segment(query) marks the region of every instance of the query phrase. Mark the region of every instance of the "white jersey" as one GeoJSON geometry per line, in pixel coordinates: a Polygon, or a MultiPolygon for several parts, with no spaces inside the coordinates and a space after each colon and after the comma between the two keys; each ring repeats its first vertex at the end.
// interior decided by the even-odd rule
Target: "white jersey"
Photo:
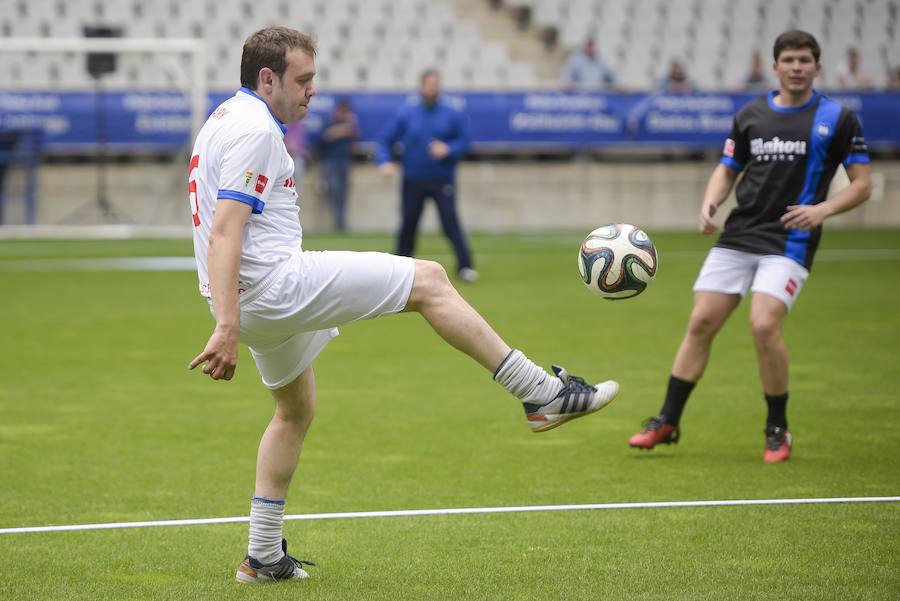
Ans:
{"type": "Polygon", "coordinates": [[[201,295],[210,298],[208,267],[208,250],[211,227],[218,202],[241,202],[252,206],[252,212],[244,228],[239,277],[239,288],[242,304],[261,293],[268,283],[270,274],[301,247],[302,237],[292,159],[285,147],[283,139],[285,129],[261,98],[248,89],[242,87],[235,95],[224,102],[213,112],[197,136],[191,158],[189,177],[189,199],[192,213],[194,246],[201,295]]]}

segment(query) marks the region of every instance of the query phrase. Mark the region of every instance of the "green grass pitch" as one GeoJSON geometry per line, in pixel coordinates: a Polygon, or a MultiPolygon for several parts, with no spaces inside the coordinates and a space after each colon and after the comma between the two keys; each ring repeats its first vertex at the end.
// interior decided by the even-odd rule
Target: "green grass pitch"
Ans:
{"type": "MultiPolygon", "coordinates": [[[[826,231],[818,262],[785,328],[793,363],[789,416],[796,454],[786,465],[762,464],[764,408],[745,306],[741,307],[714,344],[712,363],[685,411],[682,443],[643,453],[628,448],[625,439],[658,409],[671,362],[689,313],[693,280],[711,240],[694,234],[650,232],[661,254],[659,276],[641,297],[608,303],[588,293],[579,281],[575,259],[581,233],[534,236],[475,236],[472,243],[483,281],[460,290],[509,343],[547,367],[553,361],[590,380],[617,378],[623,386],[618,400],[602,412],[544,434],[531,434],[519,406],[476,364],[444,344],[418,315],[400,315],[346,326],[317,361],[318,411],[289,495],[287,513],[691,500],[900,495],[900,309],[900,231],[826,231]]],[[[898,599],[900,593],[900,503],[612,510],[286,522],[285,531],[295,555],[318,562],[309,581],[248,589],[233,583],[234,570],[245,553],[246,524],[0,535],[0,600],[289,599],[345,600],[898,599]]],[[[247,515],[258,439],[271,414],[271,402],[244,347],[235,381],[213,382],[185,366],[203,347],[213,325],[191,272],[43,271],[36,268],[43,259],[191,255],[190,241],[0,242],[0,333],[0,528],[247,515]]],[[[309,238],[307,249],[390,250],[389,237],[309,238]]],[[[419,253],[453,267],[448,248],[441,237],[425,236],[419,253]]]]}

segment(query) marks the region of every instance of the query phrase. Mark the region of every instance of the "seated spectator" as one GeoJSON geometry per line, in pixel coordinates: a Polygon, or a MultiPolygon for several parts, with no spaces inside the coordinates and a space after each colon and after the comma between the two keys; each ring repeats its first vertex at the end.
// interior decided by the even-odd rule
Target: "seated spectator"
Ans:
{"type": "Polygon", "coordinates": [[[562,85],[565,90],[582,89],[617,89],[617,78],[610,66],[606,63],[596,50],[595,40],[590,36],[582,46],[571,53],[563,66],[562,73],[562,85]]]}
{"type": "Polygon", "coordinates": [[[871,78],[862,71],[860,56],[856,48],[851,47],[847,49],[847,56],[846,61],[838,65],[836,69],[837,81],[838,87],[844,89],[865,89],[871,87],[871,78]]]}
{"type": "Polygon", "coordinates": [[[688,94],[694,92],[696,87],[692,81],[688,78],[686,71],[681,61],[677,59],[673,59],[670,64],[669,70],[666,75],[659,80],[656,92],[663,93],[688,94]]]}
{"type": "Polygon", "coordinates": [[[757,51],[752,56],[750,69],[744,79],[742,87],[743,91],[765,91],[769,89],[770,83],[764,71],[760,53],[757,51]]]}

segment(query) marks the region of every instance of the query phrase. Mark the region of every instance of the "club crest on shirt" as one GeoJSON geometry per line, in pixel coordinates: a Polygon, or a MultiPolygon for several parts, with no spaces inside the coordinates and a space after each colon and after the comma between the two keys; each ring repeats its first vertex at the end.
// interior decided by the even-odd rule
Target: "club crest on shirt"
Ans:
{"type": "Polygon", "coordinates": [[[830,125],[824,122],[819,122],[821,123],[817,124],[816,131],[819,136],[823,138],[827,138],[831,133],[831,129],[830,125]]]}

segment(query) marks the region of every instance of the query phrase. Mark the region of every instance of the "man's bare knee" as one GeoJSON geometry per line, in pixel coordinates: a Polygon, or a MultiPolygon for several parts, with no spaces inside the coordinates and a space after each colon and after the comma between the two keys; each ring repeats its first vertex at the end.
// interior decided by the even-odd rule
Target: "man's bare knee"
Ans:
{"type": "Polygon", "coordinates": [[[721,321],[715,316],[707,312],[699,310],[695,310],[691,316],[688,329],[689,334],[694,337],[707,339],[713,337],[721,327],[721,321]]]}
{"type": "Polygon", "coordinates": [[[293,381],[282,388],[271,391],[275,401],[275,418],[289,423],[305,431],[309,426],[314,418],[316,406],[315,391],[315,378],[311,366],[293,381]]]}
{"type": "Polygon", "coordinates": [[[769,348],[780,336],[780,325],[778,319],[768,315],[751,316],[751,329],[754,340],[759,348],[769,348]]]}
{"type": "Polygon", "coordinates": [[[453,291],[449,278],[443,266],[436,262],[416,259],[415,264],[415,272],[413,284],[405,311],[420,311],[428,304],[453,291]]]}

